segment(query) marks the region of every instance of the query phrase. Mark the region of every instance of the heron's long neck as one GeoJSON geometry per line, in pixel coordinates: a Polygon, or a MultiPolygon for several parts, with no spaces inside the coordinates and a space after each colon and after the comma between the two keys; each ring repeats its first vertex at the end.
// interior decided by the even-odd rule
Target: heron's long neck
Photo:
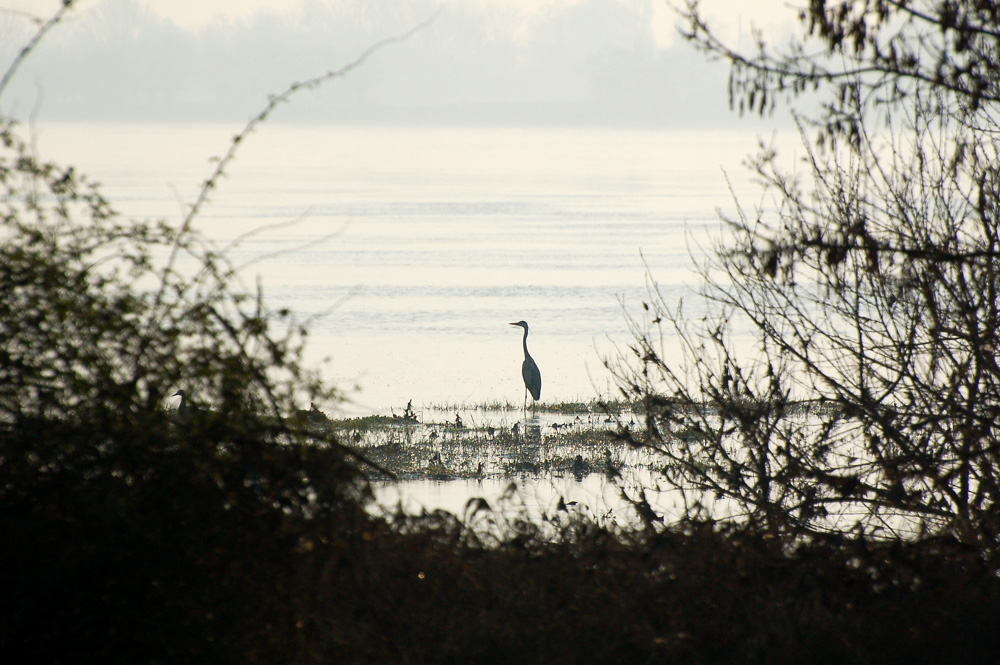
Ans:
{"type": "Polygon", "coordinates": [[[529,329],[525,328],[523,337],[522,341],[525,358],[529,357],[528,349],[527,348],[526,341],[528,334],[528,330],[529,329]]]}

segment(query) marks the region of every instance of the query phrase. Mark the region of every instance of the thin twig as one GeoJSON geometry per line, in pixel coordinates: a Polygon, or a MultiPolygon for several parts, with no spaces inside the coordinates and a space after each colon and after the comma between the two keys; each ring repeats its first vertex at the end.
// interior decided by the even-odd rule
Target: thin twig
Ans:
{"type": "Polygon", "coordinates": [[[0,79],[0,95],[1,97],[5,88],[21,64],[49,30],[57,24],[73,6],[75,0],[63,0],[63,4],[57,12],[46,22],[41,27],[32,39],[23,47],[5,73],[2,79],[0,79]]]}

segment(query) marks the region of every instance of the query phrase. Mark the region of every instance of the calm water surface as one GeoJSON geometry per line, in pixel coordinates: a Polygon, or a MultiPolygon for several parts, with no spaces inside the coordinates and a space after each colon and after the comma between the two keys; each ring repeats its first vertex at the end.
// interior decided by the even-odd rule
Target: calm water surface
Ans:
{"type": "MultiPolygon", "coordinates": [[[[529,347],[543,374],[543,400],[587,399],[614,391],[601,360],[629,341],[620,300],[636,315],[646,294],[644,257],[669,301],[685,294],[684,284],[695,284],[689,235],[702,240],[704,228],[718,229],[716,208],[732,206],[723,168],[739,183],[740,162],[755,144],[751,134],[583,129],[308,127],[274,124],[251,135],[197,223],[203,232],[222,245],[254,229],[263,229],[232,250],[249,286],[261,278],[269,304],[313,318],[312,358],[331,358],[328,373],[350,396],[347,413],[386,413],[407,404],[519,403],[522,398],[520,330],[506,324],[525,318],[531,325],[529,347]]],[[[37,130],[42,155],[73,164],[99,182],[118,210],[129,216],[179,220],[212,168],[208,158],[222,154],[239,127],[218,125],[88,125],[48,125],[37,130]]]]}
{"type": "Polygon", "coordinates": [[[638,524],[638,519],[622,496],[623,488],[629,498],[638,498],[641,488],[645,488],[647,501],[658,513],[669,518],[681,515],[681,495],[671,491],[655,491],[656,479],[648,472],[635,474],[627,481],[610,482],[604,474],[594,473],[581,478],[561,477],[538,479],[523,478],[513,479],[494,478],[439,481],[427,479],[392,482],[383,481],[374,483],[376,505],[391,512],[398,508],[410,514],[440,509],[460,516],[469,514],[471,498],[484,498],[495,517],[508,521],[524,516],[537,522],[561,518],[560,501],[564,504],[563,511],[579,513],[603,522],[624,526],[638,524]]]}

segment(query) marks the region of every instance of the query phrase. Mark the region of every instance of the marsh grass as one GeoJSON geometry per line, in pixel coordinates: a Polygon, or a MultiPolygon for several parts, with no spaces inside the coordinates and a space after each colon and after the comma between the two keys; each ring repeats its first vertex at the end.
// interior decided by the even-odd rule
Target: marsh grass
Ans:
{"type": "MultiPolygon", "coordinates": [[[[415,412],[408,404],[402,415],[383,416],[377,415],[327,421],[328,425],[341,440],[348,441],[367,458],[402,479],[428,478],[446,480],[463,478],[569,476],[583,477],[593,473],[605,473],[622,466],[647,466],[655,463],[626,448],[620,429],[636,427],[630,404],[589,401],[543,404],[534,412],[497,403],[458,406],[450,404],[426,405],[415,412]]],[[[374,470],[371,474],[375,479],[386,475],[374,470]]]]}
{"type": "MultiPolygon", "coordinates": [[[[629,401],[607,397],[597,397],[590,399],[582,399],[554,402],[547,402],[541,401],[528,409],[528,412],[554,414],[568,414],[572,415],[585,414],[614,414],[632,410],[640,403],[633,401],[629,401]]],[[[425,408],[437,411],[480,411],[491,412],[495,411],[510,412],[522,412],[522,403],[499,399],[497,400],[471,403],[459,403],[443,402],[426,404],[425,408]]]]}

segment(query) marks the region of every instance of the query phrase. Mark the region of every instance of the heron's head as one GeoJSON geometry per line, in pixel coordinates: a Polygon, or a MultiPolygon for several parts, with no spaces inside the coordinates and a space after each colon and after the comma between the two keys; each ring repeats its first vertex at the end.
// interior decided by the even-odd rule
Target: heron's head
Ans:
{"type": "Polygon", "coordinates": [[[528,325],[524,320],[520,320],[522,321],[510,323],[509,325],[514,326],[522,327],[526,330],[528,329],[528,325]]]}
{"type": "Polygon", "coordinates": [[[183,398],[185,395],[185,393],[183,389],[179,390],[172,396],[178,396],[183,398]]]}

